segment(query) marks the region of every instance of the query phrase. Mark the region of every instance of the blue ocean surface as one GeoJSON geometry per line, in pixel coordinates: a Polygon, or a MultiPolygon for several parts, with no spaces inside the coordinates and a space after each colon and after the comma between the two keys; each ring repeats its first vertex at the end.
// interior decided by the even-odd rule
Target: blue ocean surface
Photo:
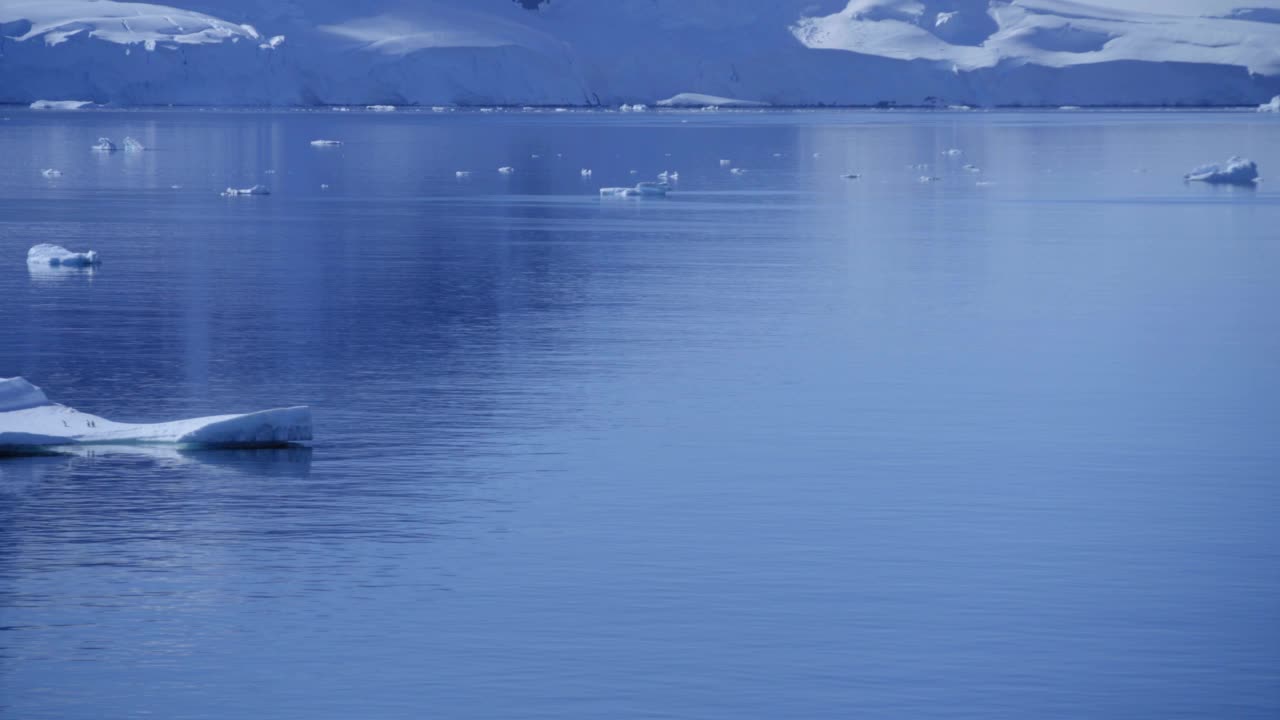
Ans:
{"type": "Polygon", "coordinates": [[[1243,112],[394,112],[153,110],[50,112],[0,108],[0,373],[27,377],[56,401],[115,420],[144,422],[301,404],[313,406],[316,438],[309,448],[227,451],[125,448],[0,461],[0,718],[290,718],[1277,718],[1280,710],[1280,126],[1273,117],[1243,112]],[[1256,189],[1184,184],[1185,171],[1236,154],[1258,161],[1264,180],[1256,189]],[[96,271],[28,269],[26,249],[44,241],[102,254],[96,271]],[[597,189],[651,180],[662,170],[680,173],[667,199],[600,198],[597,189]],[[98,137],[140,140],[143,152],[92,153],[98,137]],[[269,197],[220,197],[225,187],[269,186],[269,197]]]}

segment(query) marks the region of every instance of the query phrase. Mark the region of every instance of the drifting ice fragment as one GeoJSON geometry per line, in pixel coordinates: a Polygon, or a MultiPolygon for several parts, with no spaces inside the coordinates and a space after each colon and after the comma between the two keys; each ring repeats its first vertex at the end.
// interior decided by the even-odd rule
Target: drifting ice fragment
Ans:
{"type": "Polygon", "coordinates": [[[76,110],[93,104],[92,101],[67,100],[61,101],[39,100],[31,103],[29,107],[33,110],[76,110]]]}
{"type": "Polygon", "coordinates": [[[342,146],[342,141],[329,139],[318,139],[310,142],[310,145],[314,147],[335,147],[342,146]]]}
{"type": "Polygon", "coordinates": [[[394,112],[396,109],[396,107],[392,105],[370,105],[366,106],[366,110],[374,112],[394,112]]]}
{"type": "Polygon", "coordinates": [[[92,150],[100,152],[115,152],[117,149],[116,145],[108,138],[102,137],[104,138],[99,138],[98,142],[92,146],[92,150]]]}
{"type": "Polygon", "coordinates": [[[455,177],[459,179],[467,178],[471,176],[471,171],[460,170],[455,172],[455,177]]]}
{"type": "Polygon", "coordinates": [[[941,180],[941,178],[936,176],[919,176],[919,183],[929,183],[936,182],[941,180]]]}
{"type": "Polygon", "coordinates": [[[591,177],[593,173],[591,169],[583,168],[580,172],[581,177],[588,178],[586,177],[591,177]]]}
{"type": "Polygon", "coordinates": [[[719,162],[720,167],[724,167],[726,168],[732,166],[732,161],[728,159],[720,159],[719,162]]]}
{"type": "Polygon", "coordinates": [[[952,148],[947,150],[942,153],[944,156],[953,157],[957,157],[963,154],[963,151],[957,148],[952,148]]]}
{"type": "Polygon", "coordinates": [[[42,170],[42,175],[46,178],[50,178],[50,179],[62,177],[63,173],[59,170],[50,168],[42,170]]]}
{"type": "Polygon", "coordinates": [[[740,176],[746,174],[747,170],[743,168],[739,168],[735,167],[736,168],[731,168],[730,172],[731,174],[740,176]]]}
{"type": "Polygon", "coordinates": [[[599,192],[602,197],[665,197],[670,190],[670,186],[665,183],[641,182],[634,187],[628,188],[615,187],[601,188],[599,192]]]}
{"type": "Polygon", "coordinates": [[[125,151],[130,152],[139,152],[145,150],[145,147],[138,141],[130,137],[125,137],[122,143],[125,151]]]}
{"type": "Polygon", "coordinates": [[[674,182],[679,180],[679,173],[676,171],[665,171],[658,174],[658,179],[663,182],[674,182]]]}
{"type": "Polygon", "coordinates": [[[1212,184],[1226,184],[1242,186],[1252,186],[1257,182],[1258,176],[1257,166],[1255,162],[1240,157],[1231,157],[1224,168],[1214,164],[1207,165],[1197,168],[1185,176],[1184,180],[1191,181],[1204,182],[1212,184]]]}
{"type": "Polygon", "coordinates": [[[61,446],[80,445],[143,444],[171,444],[200,447],[272,447],[312,439],[311,413],[309,407],[293,407],[269,410],[240,415],[224,415],[154,424],[118,423],[51,402],[40,388],[20,377],[0,379],[0,454],[28,453],[61,446]]]}
{"type": "Polygon", "coordinates": [[[27,258],[28,265],[43,267],[89,267],[100,263],[98,255],[95,251],[73,252],[55,244],[40,244],[30,247],[27,258]]]}
{"type": "Polygon", "coordinates": [[[321,184],[320,187],[321,190],[325,190],[329,189],[330,186],[327,184],[321,184]]]}
{"type": "Polygon", "coordinates": [[[510,166],[504,166],[499,168],[498,167],[498,172],[505,175],[513,174],[516,170],[510,166]]]}
{"type": "Polygon", "coordinates": [[[861,174],[854,173],[845,173],[840,176],[844,179],[859,179],[861,174]]]}
{"type": "Polygon", "coordinates": [[[221,195],[225,197],[240,196],[263,196],[271,194],[269,189],[262,185],[255,185],[247,188],[240,189],[228,187],[221,195]]]}
{"type": "Polygon", "coordinates": [[[964,170],[973,173],[980,173],[982,169],[977,166],[972,164],[965,164],[963,167],[964,170]]]}
{"type": "Polygon", "coordinates": [[[1280,113],[1280,95],[1273,97],[1271,101],[1258,107],[1258,112],[1276,113],[1280,113]]]}

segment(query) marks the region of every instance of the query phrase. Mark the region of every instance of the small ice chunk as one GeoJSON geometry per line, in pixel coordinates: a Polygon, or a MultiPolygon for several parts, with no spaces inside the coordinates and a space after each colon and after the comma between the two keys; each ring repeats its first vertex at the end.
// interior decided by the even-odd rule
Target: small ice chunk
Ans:
{"type": "Polygon", "coordinates": [[[1184,176],[1184,180],[1216,184],[1225,184],[1243,186],[1253,186],[1258,180],[1257,164],[1253,161],[1237,157],[1232,157],[1227,162],[1225,167],[1214,164],[1201,166],[1184,176]]]}
{"type": "Polygon", "coordinates": [[[455,177],[459,179],[469,178],[472,174],[471,171],[464,170],[460,170],[455,172],[455,177]]]}
{"type": "Polygon", "coordinates": [[[665,171],[658,174],[658,179],[663,182],[675,182],[679,180],[679,173],[676,171],[665,171]]]}
{"type": "Polygon", "coordinates": [[[781,158],[783,157],[783,153],[777,152],[776,152],[771,155],[775,158],[781,158]]]}
{"type": "Polygon", "coordinates": [[[982,169],[977,166],[972,164],[965,164],[963,167],[964,170],[971,173],[980,173],[982,169]]]}
{"type": "Polygon", "coordinates": [[[819,152],[815,152],[813,153],[812,154],[812,158],[816,159],[821,157],[821,153],[819,152]]]}
{"type": "Polygon", "coordinates": [[[569,112],[567,108],[559,107],[558,107],[554,108],[554,112],[559,113],[569,112]]]}
{"type": "Polygon", "coordinates": [[[259,44],[260,49],[267,49],[272,50],[281,46],[285,41],[286,37],[283,35],[275,35],[265,42],[259,44]]]}
{"type": "Polygon", "coordinates": [[[28,265],[43,267],[90,267],[100,263],[98,255],[95,251],[77,252],[70,251],[63,247],[52,244],[38,244],[29,249],[27,259],[28,265]]]}
{"type": "Polygon", "coordinates": [[[748,171],[746,169],[738,167],[734,167],[736,168],[731,168],[730,173],[737,176],[745,175],[748,171]]]}
{"type": "Polygon", "coordinates": [[[639,174],[639,170],[631,169],[633,170],[629,170],[629,175],[630,175],[634,176],[639,174]]]}
{"type": "Polygon", "coordinates": [[[531,154],[531,159],[541,159],[541,155],[534,153],[536,154],[531,154]]]}
{"type": "Polygon", "coordinates": [[[145,147],[137,140],[131,137],[125,137],[122,143],[125,151],[130,152],[137,152],[144,151],[145,147]]]}
{"type": "Polygon", "coordinates": [[[719,166],[723,168],[732,167],[732,160],[728,159],[719,159],[719,166]]]}
{"type": "Polygon", "coordinates": [[[957,148],[951,148],[942,152],[943,156],[954,157],[958,157],[962,155],[963,151],[957,148]]]}
{"type": "Polygon", "coordinates": [[[397,109],[396,106],[379,104],[377,105],[370,105],[366,106],[366,110],[374,112],[393,112],[397,109]]]}
{"type": "Polygon", "coordinates": [[[594,172],[590,169],[584,168],[580,170],[581,177],[586,178],[591,177],[594,172]]]}
{"type": "Polygon", "coordinates": [[[174,184],[170,186],[170,189],[174,190],[178,190],[182,189],[183,186],[179,184],[174,184]]]}
{"type": "Polygon", "coordinates": [[[91,149],[98,152],[114,152],[118,149],[114,143],[108,138],[103,137],[98,139],[98,141],[91,149]]]}
{"type": "Polygon", "coordinates": [[[325,190],[329,189],[330,186],[327,184],[321,184],[320,187],[321,190],[325,190]]]}
{"type": "Polygon", "coordinates": [[[351,108],[343,106],[335,106],[330,108],[332,111],[343,112],[349,112],[351,108]]]}
{"type": "Polygon", "coordinates": [[[920,176],[918,180],[921,183],[931,183],[936,182],[941,180],[941,178],[936,176],[920,176]]]}
{"type": "Polygon", "coordinates": [[[42,170],[42,175],[46,178],[52,179],[62,177],[63,173],[59,170],[51,168],[42,170]]]}
{"type": "Polygon", "coordinates": [[[262,185],[254,185],[248,188],[244,188],[240,189],[229,187],[221,194],[225,197],[244,196],[263,196],[271,194],[269,189],[262,185]]]}
{"type": "Polygon", "coordinates": [[[508,175],[512,174],[516,171],[513,167],[509,166],[504,166],[497,169],[500,174],[508,175]]]}
{"type": "Polygon", "coordinates": [[[633,105],[625,104],[621,105],[619,109],[622,112],[643,112],[648,110],[648,107],[644,104],[638,103],[633,105]]]}
{"type": "Polygon", "coordinates": [[[319,139],[310,141],[310,145],[314,147],[338,147],[343,145],[343,142],[339,140],[327,139],[319,139]]]}
{"type": "Polygon", "coordinates": [[[38,100],[31,103],[29,107],[33,110],[77,110],[93,104],[92,101],[68,100],[57,101],[45,100],[38,100]]]}
{"type": "Polygon", "coordinates": [[[1076,111],[1083,109],[1079,106],[1075,105],[1064,105],[1057,108],[1061,111],[1076,111]]]}
{"type": "Polygon", "coordinates": [[[599,193],[601,197],[630,197],[639,196],[639,192],[633,188],[613,187],[600,188],[599,193]]]}
{"type": "Polygon", "coordinates": [[[601,188],[599,193],[603,197],[665,197],[672,187],[666,183],[640,182],[636,186],[628,188],[613,187],[601,188]]]}
{"type": "Polygon", "coordinates": [[[446,112],[452,109],[444,106],[432,106],[431,111],[437,113],[441,113],[446,112]]]}
{"type": "Polygon", "coordinates": [[[860,174],[856,173],[849,172],[841,175],[842,179],[860,179],[860,174]]]}
{"type": "Polygon", "coordinates": [[[1280,95],[1273,97],[1270,102],[1261,105],[1257,108],[1258,112],[1273,113],[1280,113],[1280,95]]]}

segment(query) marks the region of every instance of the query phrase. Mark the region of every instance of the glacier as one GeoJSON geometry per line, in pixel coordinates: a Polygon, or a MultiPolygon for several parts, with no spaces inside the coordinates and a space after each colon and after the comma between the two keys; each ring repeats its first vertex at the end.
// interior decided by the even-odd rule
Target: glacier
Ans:
{"type": "Polygon", "coordinates": [[[51,402],[41,389],[21,377],[0,378],[0,454],[18,454],[64,446],[161,444],[191,447],[275,447],[313,439],[310,409],[304,406],[268,410],[244,414],[221,415],[151,424],[120,423],[51,402]]]}
{"type": "Polygon", "coordinates": [[[740,98],[773,106],[821,105],[970,107],[985,106],[1214,105],[1259,106],[1280,92],[1280,0],[611,0],[555,0],[541,4],[496,0],[170,0],[165,4],[103,0],[0,0],[0,103],[83,102],[121,106],[158,104],[291,106],[344,105],[381,110],[409,106],[651,106],[665,99],[676,105],[740,98]]]}

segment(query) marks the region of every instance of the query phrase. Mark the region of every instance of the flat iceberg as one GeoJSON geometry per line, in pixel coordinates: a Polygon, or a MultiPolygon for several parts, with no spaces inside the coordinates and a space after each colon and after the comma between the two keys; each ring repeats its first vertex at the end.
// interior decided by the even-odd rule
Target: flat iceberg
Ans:
{"type": "Polygon", "coordinates": [[[374,112],[393,112],[397,110],[396,106],[390,105],[366,105],[366,110],[374,112]]]}
{"type": "Polygon", "coordinates": [[[1261,105],[1257,108],[1258,112],[1275,113],[1280,113],[1280,94],[1274,97],[1267,103],[1261,105]]]}
{"type": "Polygon", "coordinates": [[[339,140],[325,139],[318,139],[310,142],[310,145],[314,147],[335,147],[342,146],[343,142],[339,140]]]}
{"type": "Polygon", "coordinates": [[[125,137],[122,142],[125,152],[137,152],[144,151],[145,147],[137,140],[131,137],[125,137]]]}
{"type": "Polygon", "coordinates": [[[93,104],[93,101],[71,100],[56,101],[44,100],[36,100],[29,105],[30,109],[35,110],[77,110],[93,104]]]}
{"type": "Polygon", "coordinates": [[[1257,164],[1253,161],[1237,157],[1231,157],[1224,167],[1214,164],[1205,165],[1197,168],[1185,176],[1185,180],[1213,184],[1224,184],[1242,186],[1254,186],[1258,178],[1257,164]]]}
{"type": "Polygon", "coordinates": [[[498,168],[498,173],[507,175],[512,174],[516,171],[513,167],[509,166],[505,166],[498,168]]]}
{"type": "Polygon", "coordinates": [[[609,187],[601,188],[599,192],[601,197],[666,197],[671,187],[665,183],[642,182],[633,187],[609,187]]]}
{"type": "Polygon", "coordinates": [[[750,108],[767,107],[768,103],[696,93],[680,93],[671,97],[657,102],[657,106],[666,107],[703,108],[715,107],[738,108],[750,108]]]}
{"type": "Polygon", "coordinates": [[[38,244],[29,249],[27,259],[28,265],[40,267],[90,267],[100,263],[99,256],[95,251],[77,252],[70,251],[63,247],[52,244],[38,244]]]}
{"type": "Polygon", "coordinates": [[[99,152],[114,152],[119,148],[108,138],[103,137],[98,139],[97,143],[90,148],[93,150],[99,152]]]}
{"type": "Polygon", "coordinates": [[[262,185],[254,185],[248,188],[242,188],[240,189],[229,187],[221,194],[225,197],[242,196],[263,196],[271,194],[269,189],[262,185]]]}
{"type": "Polygon", "coordinates": [[[51,402],[40,388],[20,377],[0,378],[0,454],[14,454],[64,446],[128,444],[161,444],[200,447],[275,447],[313,439],[310,408],[303,406],[268,410],[238,415],[222,415],[151,424],[118,423],[51,402]]]}

